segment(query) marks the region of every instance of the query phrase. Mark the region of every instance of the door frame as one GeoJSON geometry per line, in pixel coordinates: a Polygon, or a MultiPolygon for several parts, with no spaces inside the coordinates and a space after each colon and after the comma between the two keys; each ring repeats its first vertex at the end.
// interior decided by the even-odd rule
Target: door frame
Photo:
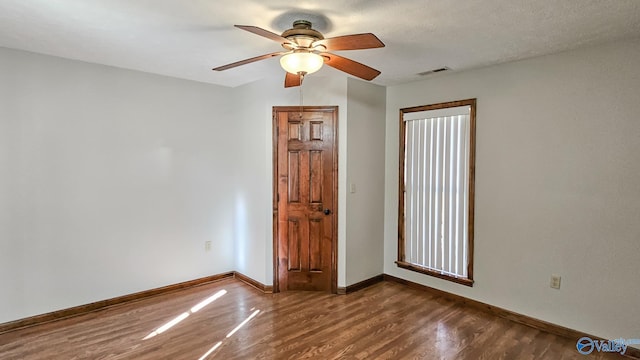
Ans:
{"type": "Polygon", "coordinates": [[[331,293],[337,294],[337,276],[338,268],[337,264],[338,236],[338,128],[338,106],[273,106],[272,111],[272,149],[273,159],[272,163],[273,181],[272,195],[273,207],[273,293],[280,292],[279,283],[279,267],[278,216],[278,124],[277,112],[301,112],[309,111],[318,112],[328,112],[333,113],[333,118],[334,122],[333,129],[333,167],[332,171],[333,203],[331,204],[334,218],[332,224],[331,275],[331,293]]]}

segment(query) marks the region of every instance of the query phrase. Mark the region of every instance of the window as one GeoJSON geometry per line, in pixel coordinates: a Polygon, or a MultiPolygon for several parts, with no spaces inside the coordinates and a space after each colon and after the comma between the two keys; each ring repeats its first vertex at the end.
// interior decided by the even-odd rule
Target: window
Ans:
{"type": "Polygon", "coordinates": [[[401,109],[400,114],[400,172],[398,262],[398,266],[470,286],[473,284],[473,240],[474,194],[475,132],[475,99],[401,109]]]}

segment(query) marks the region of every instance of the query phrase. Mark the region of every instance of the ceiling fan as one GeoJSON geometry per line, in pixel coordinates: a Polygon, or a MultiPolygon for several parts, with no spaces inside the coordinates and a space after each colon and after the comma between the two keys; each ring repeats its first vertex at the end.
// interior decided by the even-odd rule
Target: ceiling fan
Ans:
{"type": "Polygon", "coordinates": [[[318,31],[312,28],[312,23],[305,20],[295,20],[292,28],[287,30],[280,35],[255,26],[234,25],[238,28],[268,38],[281,44],[285,51],[271,53],[239,61],[211,69],[221,71],[269,58],[282,55],[280,62],[286,73],[284,87],[300,86],[305,76],[319,70],[325,64],[362,79],[370,81],[379,75],[380,71],[355,61],[329,52],[330,51],[351,50],[377,48],[386,46],[374,34],[370,33],[357,34],[326,38],[318,31]]]}

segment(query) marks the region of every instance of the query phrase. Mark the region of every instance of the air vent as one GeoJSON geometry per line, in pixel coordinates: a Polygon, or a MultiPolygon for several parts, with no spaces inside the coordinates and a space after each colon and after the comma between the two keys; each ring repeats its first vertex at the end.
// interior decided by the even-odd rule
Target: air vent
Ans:
{"type": "Polygon", "coordinates": [[[439,68],[423,72],[417,74],[417,75],[424,76],[432,74],[447,71],[451,69],[448,67],[441,67],[443,68],[439,68]]]}

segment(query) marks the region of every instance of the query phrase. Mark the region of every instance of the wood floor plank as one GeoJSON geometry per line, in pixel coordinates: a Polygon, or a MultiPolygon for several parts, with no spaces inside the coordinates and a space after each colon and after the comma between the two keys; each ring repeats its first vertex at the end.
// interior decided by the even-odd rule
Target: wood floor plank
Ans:
{"type": "MultiPolygon", "coordinates": [[[[106,309],[80,316],[13,331],[0,335],[0,359],[38,360],[43,359],[106,359],[113,360],[136,359],[178,359],[199,360],[206,354],[205,359],[508,359],[587,359],[575,349],[576,339],[563,338],[468,307],[458,302],[392,282],[382,282],[345,296],[308,292],[290,292],[274,294],[263,294],[234,278],[217,282],[106,309]],[[192,307],[222,290],[227,292],[200,310],[194,312],[192,307]],[[159,328],[181,315],[185,318],[160,334],[159,328]],[[245,324],[233,334],[228,334],[246,319],[245,324]],[[156,330],[156,335],[144,340],[156,330]]],[[[588,359],[619,359],[618,355],[594,353],[588,359]]]]}

